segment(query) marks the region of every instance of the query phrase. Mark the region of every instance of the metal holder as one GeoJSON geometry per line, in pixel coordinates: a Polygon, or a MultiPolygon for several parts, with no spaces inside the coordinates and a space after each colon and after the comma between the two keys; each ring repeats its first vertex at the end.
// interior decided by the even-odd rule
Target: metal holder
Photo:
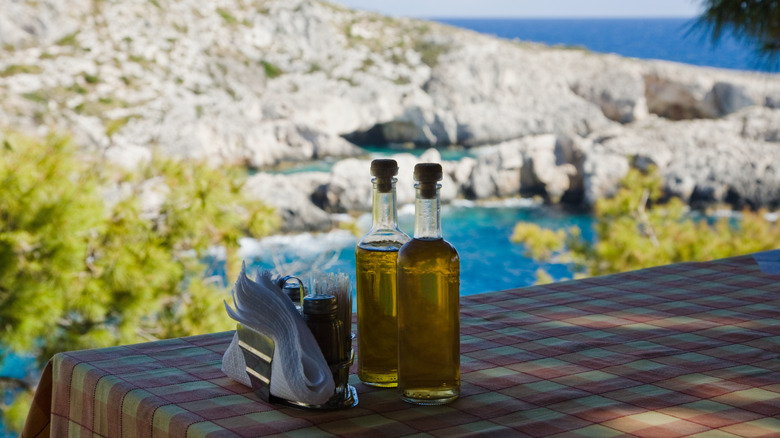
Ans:
{"type": "Polygon", "coordinates": [[[272,377],[272,363],[275,346],[274,340],[264,334],[239,323],[237,329],[240,348],[246,361],[246,372],[251,382],[253,391],[264,401],[299,408],[318,410],[334,410],[355,407],[358,403],[358,397],[355,388],[348,384],[349,370],[354,360],[354,350],[350,349],[350,356],[348,361],[342,363],[330,365],[336,385],[334,394],[326,403],[319,405],[313,405],[297,401],[283,399],[270,394],[270,384],[272,377]]]}

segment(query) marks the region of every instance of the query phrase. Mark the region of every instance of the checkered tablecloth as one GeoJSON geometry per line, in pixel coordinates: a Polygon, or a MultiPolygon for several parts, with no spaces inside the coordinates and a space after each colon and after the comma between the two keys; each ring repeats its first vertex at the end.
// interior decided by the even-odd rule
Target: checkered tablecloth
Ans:
{"type": "Polygon", "coordinates": [[[293,437],[360,436],[372,437],[419,436],[603,437],[622,436],[659,437],[697,436],[706,437],[780,436],[780,276],[761,272],[751,255],[709,262],[679,264],[602,277],[470,296],[461,299],[462,396],[452,404],[435,407],[412,406],[399,400],[395,390],[363,386],[352,376],[360,401],[357,407],[341,411],[315,412],[267,404],[220,371],[221,356],[233,334],[228,332],[105,349],[63,353],[54,357],[43,375],[24,436],[225,437],[251,437],[276,434],[293,437]]]}

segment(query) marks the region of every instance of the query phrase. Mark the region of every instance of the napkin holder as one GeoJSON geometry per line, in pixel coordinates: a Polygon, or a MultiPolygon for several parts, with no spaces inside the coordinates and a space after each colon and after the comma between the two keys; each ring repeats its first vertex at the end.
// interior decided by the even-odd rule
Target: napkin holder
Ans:
{"type": "Polygon", "coordinates": [[[250,380],[253,391],[260,399],[266,402],[280,404],[300,408],[319,410],[331,410],[355,407],[358,403],[357,392],[353,386],[348,384],[349,369],[354,361],[354,350],[351,350],[349,360],[339,364],[329,365],[334,376],[336,387],[333,395],[326,403],[319,405],[314,405],[292,400],[287,400],[270,394],[270,386],[272,378],[272,364],[275,347],[273,339],[260,332],[242,324],[237,323],[238,344],[246,363],[246,373],[250,380]]]}

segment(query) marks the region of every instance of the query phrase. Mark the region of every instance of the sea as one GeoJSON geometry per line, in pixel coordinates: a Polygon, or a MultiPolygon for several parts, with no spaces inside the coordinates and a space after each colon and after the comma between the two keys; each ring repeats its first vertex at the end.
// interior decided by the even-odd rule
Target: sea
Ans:
{"type": "MultiPolygon", "coordinates": [[[[711,67],[764,72],[773,70],[747,44],[732,37],[725,37],[716,45],[695,29],[691,18],[621,19],[497,19],[435,18],[438,22],[508,39],[537,42],[644,59],[657,59],[711,67]]],[[[593,241],[594,218],[586,213],[548,206],[529,200],[514,199],[492,203],[478,203],[462,201],[442,206],[442,234],[458,249],[461,260],[461,296],[493,291],[499,291],[531,285],[535,282],[538,268],[544,269],[557,281],[573,277],[572,267],[562,262],[543,263],[527,257],[524,248],[509,239],[517,222],[529,222],[553,229],[576,227],[581,229],[585,238],[593,241]]],[[[359,238],[354,232],[341,230],[322,234],[305,233],[296,235],[274,236],[258,240],[246,239],[242,241],[242,256],[249,261],[252,268],[265,268],[302,276],[311,268],[329,272],[344,272],[354,276],[354,247],[359,238]]],[[[0,365],[0,376],[21,377],[34,371],[33,358],[10,355],[0,365]]],[[[413,208],[403,205],[398,213],[401,229],[411,235],[413,228],[413,208]]],[[[332,162],[322,161],[290,169],[285,172],[318,171],[328,172],[332,162]]],[[[358,235],[370,228],[370,215],[362,215],[357,222],[358,235]]],[[[461,152],[444,152],[443,159],[458,159],[461,152]]],[[[379,156],[389,153],[381,148],[372,148],[366,152],[379,156]]],[[[7,432],[0,420],[0,438],[16,436],[7,432]]],[[[0,402],[10,402],[14,394],[5,392],[0,402]]]]}
{"type": "MultiPolygon", "coordinates": [[[[520,222],[533,223],[545,228],[560,229],[579,228],[586,239],[593,241],[593,217],[586,212],[568,210],[562,207],[551,207],[528,199],[511,199],[502,201],[483,203],[460,201],[442,206],[441,219],[444,238],[455,246],[459,254],[461,267],[460,292],[462,296],[527,286],[536,283],[538,270],[542,269],[556,280],[570,279],[573,275],[572,267],[561,261],[542,262],[530,258],[522,245],[512,242],[511,238],[515,225],[520,222]]],[[[341,230],[328,233],[306,233],[289,236],[274,236],[258,240],[248,239],[242,241],[242,255],[252,269],[269,269],[280,275],[297,275],[305,281],[310,272],[344,272],[354,278],[355,255],[354,250],[359,238],[371,228],[371,215],[367,213],[357,218],[355,230],[341,230]]],[[[414,224],[414,205],[402,205],[398,213],[399,226],[403,231],[412,236],[414,224]]]]}
{"type": "Polygon", "coordinates": [[[434,18],[433,20],[450,25],[513,40],[543,43],[548,45],[587,49],[594,52],[615,54],[634,58],[663,60],[703,66],[740,70],[768,72],[777,71],[777,66],[758,54],[750,44],[729,34],[725,35],[714,44],[705,28],[696,24],[696,17],[684,18],[552,18],[547,19],[513,18],[434,18]]]}

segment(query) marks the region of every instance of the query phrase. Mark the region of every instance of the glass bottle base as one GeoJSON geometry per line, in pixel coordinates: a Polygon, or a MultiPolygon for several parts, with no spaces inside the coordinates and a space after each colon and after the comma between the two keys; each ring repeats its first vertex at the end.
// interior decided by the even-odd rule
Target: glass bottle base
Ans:
{"type": "Polygon", "coordinates": [[[387,374],[368,373],[362,375],[358,372],[358,377],[363,384],[374,387],[383,387],[381,388],[398,387],[397,373],[387,374]]]}
{"type": "Polygon", "coordinates": [[[449,403],[455,400],[459,397],[459,388],[451,388],[447,389],[437,388],[419,388],[415,389],[407,389],[401,391],[401,399],[406,402],[419,405],[441,405],[449,403]]]}
{"type": "Polygon", "coordinates": [[[398,386],[397,382],[372,382],[362,381],[362,383],[368,386],[386,388],[396,387],[398,386]]]}

